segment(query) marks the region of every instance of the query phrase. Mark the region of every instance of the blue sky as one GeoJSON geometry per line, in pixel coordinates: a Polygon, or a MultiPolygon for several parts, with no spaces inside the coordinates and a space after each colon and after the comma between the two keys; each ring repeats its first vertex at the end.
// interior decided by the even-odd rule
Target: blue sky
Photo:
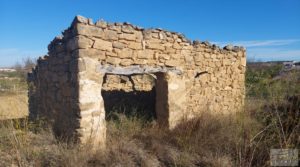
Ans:
{"type": "Polygon", "coordinates": [[[81,15],[92,18],[95,21],[101,18],[110,22],[127,22],[147,28],[154,27],[158,27],[172,31],[180,32],[186,35],[189,39],[193,40],[197,39],[203,41],[207,40],[222,46],[229,43],[237,45],[242,45],[246,47],[248,56],[250,58],[262,61],[279,60],[300,60],[300,0],[208,0],[122,0],[98,1],[78,0],[0,0],[0,67],[9,66],[27,57],[37,57],[47,53],[47,46],[51,40],[65,29],[69,27],[75,15],[81,15]]]}

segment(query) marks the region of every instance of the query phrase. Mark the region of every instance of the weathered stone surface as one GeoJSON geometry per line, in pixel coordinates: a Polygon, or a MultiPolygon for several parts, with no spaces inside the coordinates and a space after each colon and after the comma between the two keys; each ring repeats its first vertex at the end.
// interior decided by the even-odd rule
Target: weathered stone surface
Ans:
{"type": "Polygon", "coordinates": [[[135,41],[137,37],[136,36],[135,34],[126,34],[124,33],[119,35],[119,39],[121,39],[131,41],[135,41]]]}
{"type": "Polygon", "coordinates": [[[116,31],[110,30],[104,30],[104,35],[105,33],[104,38],[108,40],[112,40],[113,41],[118,39],[118,35],[116,31]]]}
{"type": "Polygon", "coordinates": [[[146,48],[156,50],[156,49],[159,50],[163,50],[166,48],[160,43],[156,42],[146,41],[146,48]]]}
{"type": "Polygon", "coordinates": [[[186,108],[187,104],[185,80],[182,76],[179,76],[173,73],[168,72],[166,73],[161,73],[157,75],[156,86],[156,92],[161,92],[155,97],[157,98],[156,103],[156,112],[158,119],[159,123],[162,125],[167,126],[172,129],[173,128],[181,121],[185,118],[186,114],[186,108]]]}
{"type": "Polygon", "coordinates": [[[162,67],[158,67],[144,66],[136,65],[125,67],[116,67],[109,65],[98,65],[97,68],[97,72],[102,73],[116,74],[125,75],[139,74],[156,73],[160,72],[164,73],[168,72],[172,72],[179,75],[182,74],[182,71],[178,69],[174,68],[162,67]]]}
{"type": "Polygon", "coordinates": [[[68,43],[68,49],[72,51],[72,50],[81,49],[90,48],[92,46],[93,42],[92,40],[82,36],[77,36],[79,37],[75,37],[71,39],[68,43]]]}
{"type": "Polygon", "coordinates": [[[88,24],[90,25],[94,25],[94,23],[92,19],[90,17],[88,20],[88,24]]]}
{"type": "Polygon", "coordinates": [[[78,61],[78,72],[81,72],[86,70],[86,66],[84,60],[85,59],[79,58],[78,61]]]}
{"type": "Polygon", "coordinates": [[[233,50],[234,49],[233,45],[228,45],[223,48],[229,51],[233,50]]]}
{"type": "Polygon", "coordinates": [[[128,44],[128,48],[134,49],[137,50],[141,50],[142,48],[142,43],[140,42],[131,42],[128,44]]]}
{"type": "Polygon", "coordinates": [[[106,58],[105,53],[106,52],[101,50],[90,48],[88,49],[79,49],[74,51],[72,55],[73,58],[86,57],[88,57],[99,60],[104,60],[106,58]]]}
{"type": "Polygon", "coordinates": [[[137,58],[144,59],[152,59],[154,56],[154,51],[150,50],[139,50],[141,51],[137,51],[137,58]]]}
{"type": "Polygon", "coordinates": [[[93,48],[107,51],[112,51],[113,47],[112,49],[112,43],[101,39],[96,39],[93,45],[93,48]]]}
{"type": "Polygon", "coordinates": [[[180,65],[180,61],[176,60],[167,60],[165,63],[166,66],[171,66],[175,67],[179,65],[180,65]]]}
{"type": "Polygon", "coordinates": [[[89,19],[79,15],[78,15],[74,18],[73,23],[73,24],[80,23],[88,24],[88,21],[89,19]]]}
{"type": "Polygon", "coordinates": [[[246,58],[244,57],[242,58],[241,59],[241,65],[244,67],[246,67],[246,58]]]}
{"type": "Polygon", "coordinates": [[[102,20],[98,20],[95,25],[102,28],[107,28],[107,23],[106,22],[102,20]]]}
{"type": "Polygon", "coordinates": [[[106,62],[113,65],[117,65],[120,64],[121,60],[121,59],[114,57],[107,57],[106,62]]]}
{"type": "Polygon", "coordinates": [[[81,49],[90,48],[94,42],[90,39],[82,37],[83,36],[79,36],[77,43],[78,49],[81,49]]]}
{"type": "Polygon", "coordinates": [[[128,66],[133,64],[135,62],[131,59],[123,59],[122,61],[121,59],[120,65],[124,66],[128,66]]]}
{"type": "Polygon", "coordinates": [[[113,45],[111,45],[115,48],[122,49],[126,46],[124,43],[118,42],[113,42],[113,45]]]}
{"type": "Polygon", "coordinates": [[[122,32],[132,34],[134,34],[134,30],[135,31],[131,25],[126,25],[122,26],[122,32]]]}
{"type": "Polygon", "coordinates": [[[125,48],[123,49],[118,52],[118,56],[121,58],[132,58],[133,56],[133,51],[130,49],[125,48]]]}
{"type": "Polygon", "coordinates": [[[82,35],[93,37],[98,37],[103,38],[105,37],[105,33],[104,32],[101,28],[90,25],[81,24],[77,24],[75,29],[77,34],[82,35]]]}

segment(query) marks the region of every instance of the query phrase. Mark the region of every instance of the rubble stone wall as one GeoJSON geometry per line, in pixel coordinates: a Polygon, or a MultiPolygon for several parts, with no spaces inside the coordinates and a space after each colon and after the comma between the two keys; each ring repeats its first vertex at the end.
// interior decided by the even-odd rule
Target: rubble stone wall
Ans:
{"type": "Polygon", "coordinates": [[[230,45],[222,48],[207,42],[191,41],[187,39],[181,34],[160,29],[145,29],[126,23],[110,23],[100,20],[95,23],[89,19],[77,15],[70,28],[63,32],[63,36],[55,38],[48,46],[49,55],[39,59],[36,67],[29,76],[29,83],[33,83],[34,87],[29,91],[31,112],[51,119],[57,133],[72,133],[79,136],[80,141],[88,140],[84,134],[100,135],[99,143],[105,136],[105,112],[103,108],[103,100],[101,96],[101,90],[111,91],[116,90],[122,90],[126,92],[135,91],[149,91],[156,87],[156,111],[160,111],[160,107],[166,108],[170,113],[157,114],[169,118],[161,120],[168,122],[170,126],[175,126],[180,119],[193,117],[204,111],[223,113],[240,111],[243,105],[245,93],[244,80],[246,61],[246,53],[244,48],[230,45]],[[102,127],[101,133],[95,132],[95,127],[102,127]]]}

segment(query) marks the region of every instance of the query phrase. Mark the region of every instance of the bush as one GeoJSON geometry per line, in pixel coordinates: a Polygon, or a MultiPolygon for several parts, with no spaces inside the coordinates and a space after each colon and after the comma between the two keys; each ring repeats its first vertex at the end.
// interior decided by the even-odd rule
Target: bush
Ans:
{"type": "Polygon", "coordinates": [[[279,75],[280,71],[281,71],[282,67],[281,65],[265,66],[260,65],[256,65],[254,66],[248,66],[246,69],[246,79],[245,79],[247,91],[247,96],[254,97],[260,97],[265,98],[270,96],[270,93],[268,88],[270,85],[270,83],[275,76],[279,75]]]}

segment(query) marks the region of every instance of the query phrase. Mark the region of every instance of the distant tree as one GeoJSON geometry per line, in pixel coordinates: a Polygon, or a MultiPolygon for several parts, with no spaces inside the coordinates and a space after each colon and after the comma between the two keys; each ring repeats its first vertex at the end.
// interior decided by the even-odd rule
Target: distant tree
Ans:
{"type": "Polygon", "coordinates": [[[17,71],[22,71],[23,67],[21,63],[20,62],[16,62],[14,66],[12,67],[17,71]]]}
{"type": "Polygon", "coordinates": [[[30,72],[33,67],[35,67],[35,64],[36,60],[32,58],[28,57],[22,60],[22,63],[19,62],[15,63],[16,64],[12,67],[17,71],[17,75],[21,77],[22,79],[26,80],[27,76],[27,73],[30,72]]]}
{"type": "Polygon", "coordinates": [[[24,59],[23,60],[23,69],[27,72],[31,71],[31,69],[35,67],[36,63],[35,65],[36,60],[32,58],[28,57],[24,59]]]}

